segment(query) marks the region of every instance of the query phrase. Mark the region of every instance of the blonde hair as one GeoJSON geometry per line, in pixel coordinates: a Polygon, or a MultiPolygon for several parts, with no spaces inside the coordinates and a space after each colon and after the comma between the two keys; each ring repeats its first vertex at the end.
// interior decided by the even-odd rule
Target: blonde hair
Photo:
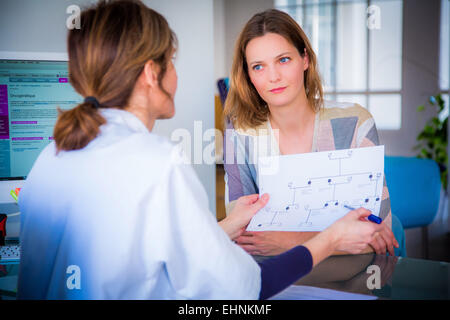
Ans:
{"type": "Polygon", "coordinates": [[[161,82],[164,76],[172,54],[176,46],[176,37],[163,16],[136,0],[129,0],[109,1],[103,0],[93,7],[83,11],[80,16],[81,28],[69,31],[68,38],[69,70],[70,82],[77,92],[84,97],[95,97],[95,99],[88,99],[71,110],[61,111],[54,129],[54,138],[58,152],[62,150],[75,150],[83,148],[98,135],[100,126],[106,122],[97,108],[115,108],[122,109],[126,107],[137,80],[143,69],[146,62],[153,60],[160,68],[158,79],[160,88],[166,95],[170,96],[161,86],[161,82]]]}
{"type": "Polygon", "coordinates": [[[305,51],[309,58],[309,64],[308,69],[304,71],[304,83],[306,94],[309,104],[313,110],[317,112],[320,108],[323,102],[323,90],[319,73],[318,72],[316,56],[306,35],[296,21],[287,14],[279,10],[271,9],[254,15],[247,23],[240,34],[236,43],[230,79],[230,89],[224,107],[224,115],[230,119],[235,127],[245,129],[256,127],[267,120],[270,112],[266,105],[266,103],[260,96],[251,82],[248,72],[248,67],[245,53],[247,45],[252,39],[263,36],[267,33],[275,33],[281,35],[293,45],[294,45],[302,57],[305,55],[305,51]]]}

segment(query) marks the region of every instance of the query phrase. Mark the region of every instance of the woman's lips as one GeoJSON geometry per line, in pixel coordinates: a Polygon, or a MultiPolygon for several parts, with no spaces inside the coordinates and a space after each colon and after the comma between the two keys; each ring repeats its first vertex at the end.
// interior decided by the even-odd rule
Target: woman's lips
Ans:
{"type": "Polygon", "coordinates": [[[271,89],[270,91],[271,93],[275,93],[275,94],[283,92],[286,88],[287,87],[279,87],[277,88],[271,89]]]}

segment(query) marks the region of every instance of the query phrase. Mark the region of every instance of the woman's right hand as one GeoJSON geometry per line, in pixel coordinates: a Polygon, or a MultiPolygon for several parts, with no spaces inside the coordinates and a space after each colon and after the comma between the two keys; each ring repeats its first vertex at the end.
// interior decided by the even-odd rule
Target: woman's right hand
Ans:
{"type": "Polygon", "coordinates": [[[347,252],[353,254],[358,254],[363,252],[367,247],[370,242],[374,239],[375,233],[381,231],[382,227],[381,225],[371,222],[366,219],[371,213],[369,210],[362,208],[350,211],[350,212],[330,226],[327,230],[332,236],[335,242],[335,250],[347,252]]]}
{"type": "Polygon", "coordinates": [[[260,198],[258,194],[251,194],[253,195],[243,196],[237,199],[236,203],[232,211],[226,218],[219,222],[219,226],[227,233],[232,240],[237,238],[242,235],[253,216],[268,203],[269,199],[269,194],[263,194],[260,198]]]}

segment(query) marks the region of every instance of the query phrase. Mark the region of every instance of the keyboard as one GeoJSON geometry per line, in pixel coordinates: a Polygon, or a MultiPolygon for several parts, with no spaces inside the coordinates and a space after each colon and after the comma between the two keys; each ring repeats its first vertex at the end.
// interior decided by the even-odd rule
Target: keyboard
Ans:
{"type": "Polygon", "coordinates": [[[16,262],[20,261],[20,245],[6,245],[4,246],[0,246],[0,264],[3,262],[16,262]]]}

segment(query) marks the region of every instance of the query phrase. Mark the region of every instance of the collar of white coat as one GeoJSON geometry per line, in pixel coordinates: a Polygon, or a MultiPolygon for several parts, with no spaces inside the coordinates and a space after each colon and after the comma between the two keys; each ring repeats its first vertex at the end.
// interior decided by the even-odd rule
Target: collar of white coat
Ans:
{"type": "Polygon", "coordinates": [[[99,110],[101,114],[106,120],[109,123],[113,123],[125,125],[134,131],[139,132],[149,132],[148,128],[144,124],[139,118],[132,113],[127,111],[113,108],[107,108],[105,109],[101,109],[99,110]]]}

